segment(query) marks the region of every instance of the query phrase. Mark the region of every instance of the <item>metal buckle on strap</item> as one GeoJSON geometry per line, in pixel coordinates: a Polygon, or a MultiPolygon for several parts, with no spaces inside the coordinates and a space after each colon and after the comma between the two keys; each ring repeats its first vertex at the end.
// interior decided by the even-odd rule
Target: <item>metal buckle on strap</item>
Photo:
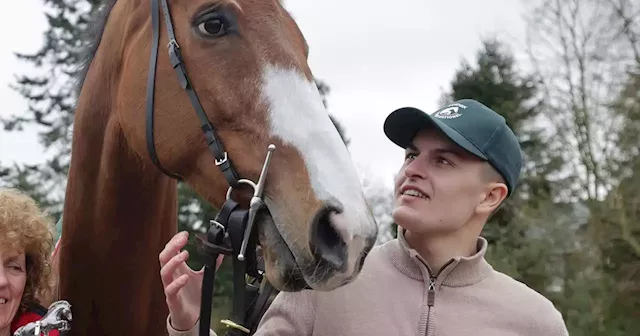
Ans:
{"type": "Polygon", "coordinates": [[[224,225],[223,225],[217,221],[213,219],[209,221],[210,223],[210,225],[214,225],[220,228],[221,231],[226,233],[226,229],[224,225]]]}
{"type": "Polygon", "coordinates": [[[250,333],[250,330],[247,328],[239,324],[228,319],[223,319],[225,320],[221,320],[221,323],[225,324],[227,327],[237,329],[242,331],[248,334],[250,333]]]}
{"type": "Polygon", "coordinates": [[[168,50],[172,45],[176,47],[178,49],[180,49],[180,47],[176,40],[175,39],[171,39],[167,45],[168,50]]]}
{"type": "Polygon", "coordinates": [[[228,156],[227,152],[225,150],[223,159],[219,160],[216,157],[215,162],[216,166],[219,166],[227,162],[228,156]]]}

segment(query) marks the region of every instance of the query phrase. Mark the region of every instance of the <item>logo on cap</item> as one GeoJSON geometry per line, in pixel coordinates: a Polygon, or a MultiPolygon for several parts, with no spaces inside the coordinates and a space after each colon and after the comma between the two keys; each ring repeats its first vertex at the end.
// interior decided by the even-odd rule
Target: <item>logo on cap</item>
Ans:
{"type": "Polygon", "coordinates": [[[460,112],[460,108],[465,109],[467,108],[467,106],[457,102],[451,104],[440,110],[434,113],[432,113],[433,117],[434,117],[442,119],[453,119],[462,116],[460,112]]]}
{"type": "Polygon", "coordinates": [[[465,108],[467,107],[461,104],[453,104],[445,108],[434,113],[433,116],[437,118],[444,119],[452,119],[460,117],[462,115],[459,111],[460,108],[465,108]]]}

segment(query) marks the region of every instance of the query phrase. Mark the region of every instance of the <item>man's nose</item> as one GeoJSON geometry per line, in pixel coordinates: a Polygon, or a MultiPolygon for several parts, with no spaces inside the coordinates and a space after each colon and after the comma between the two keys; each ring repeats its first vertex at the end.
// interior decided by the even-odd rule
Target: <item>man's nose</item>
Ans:
{"type": "Polygon", "coordinates": [[[410,164],[406,166],[404,174],[409,178],[413,178],[417,177],[424,178],[426,174],[426,165],[417,158],[408,163],[410,164]]]}

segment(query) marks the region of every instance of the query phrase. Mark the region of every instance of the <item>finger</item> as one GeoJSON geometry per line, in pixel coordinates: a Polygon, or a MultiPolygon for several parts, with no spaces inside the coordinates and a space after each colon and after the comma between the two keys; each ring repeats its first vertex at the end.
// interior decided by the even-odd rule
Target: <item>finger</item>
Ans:
{"type": "Polygon", "coordinates": [[[178,266],[185,261],[188,257],[188,251],[185,250],[180,253],[176,255],[172,258],[161,268],[160,273],[162,281],[165,286],[173,280],[173,276],[178,266]]]}
{"type": "Polygon", "coordinates": [[[177,295],[178,291],[186,285],[188,278],[186,274],[179,277],[165,288],[165,294],[167,301],[167,303],[171,304],[176,298],[177,300],[177,295]]]}
{"type": "Polygon", "coordinates": [[[161,267],[165,265],[169,261],[171,257],[175,256],[179,251],[179,250],[185,246],[188,240],[188,232],[180,232],[172,237],[172,239],[166,244],[164,248],[159,255],[159,259],[161,267]]]}

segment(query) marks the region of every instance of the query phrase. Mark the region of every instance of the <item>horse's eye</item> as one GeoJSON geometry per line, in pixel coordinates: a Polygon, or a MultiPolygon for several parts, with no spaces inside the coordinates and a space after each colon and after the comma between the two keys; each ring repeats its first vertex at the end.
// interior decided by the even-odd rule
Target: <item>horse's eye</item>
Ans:
{"type": "Polygon", "coordinates": [[[203,35],[211,37],[217,37],[221,36],[225,34],[227,29],[227,26],[223,20],[218,18],[212,18],[204,21],[199,24],[198,27],[199,30],[203,35]]]}

